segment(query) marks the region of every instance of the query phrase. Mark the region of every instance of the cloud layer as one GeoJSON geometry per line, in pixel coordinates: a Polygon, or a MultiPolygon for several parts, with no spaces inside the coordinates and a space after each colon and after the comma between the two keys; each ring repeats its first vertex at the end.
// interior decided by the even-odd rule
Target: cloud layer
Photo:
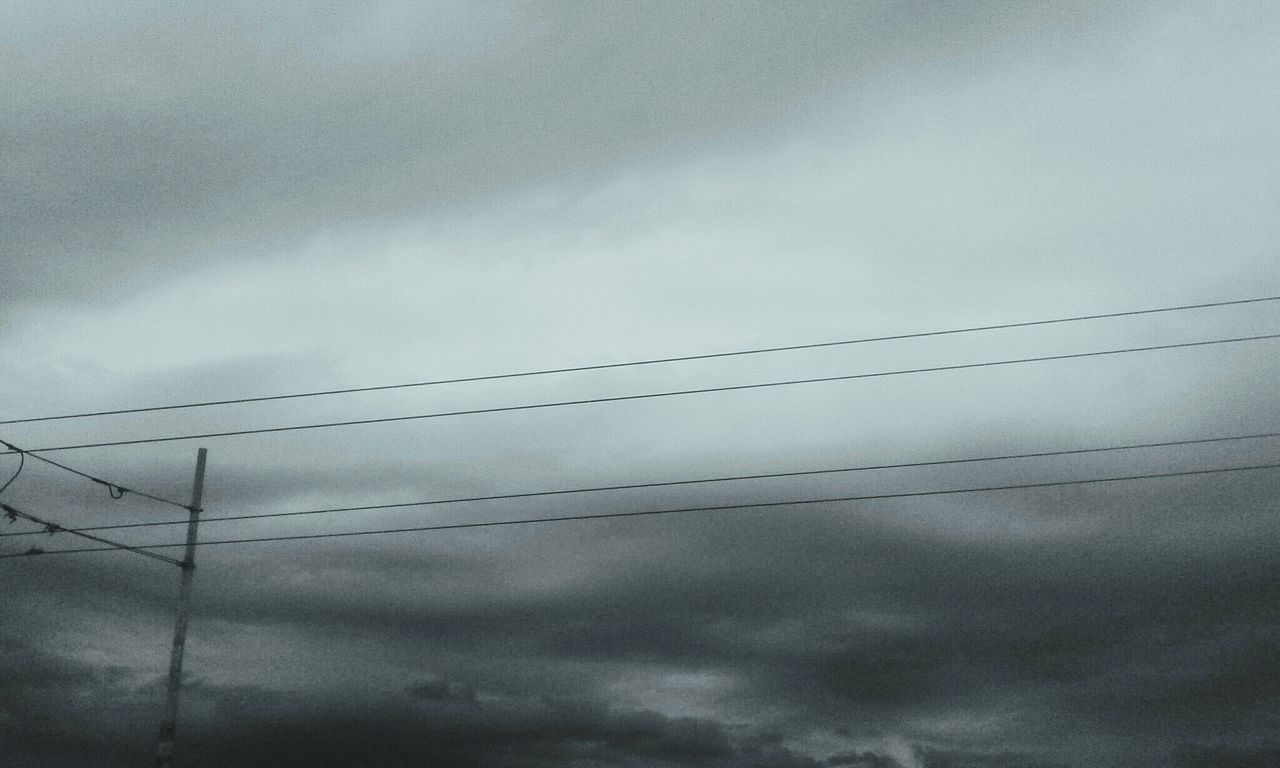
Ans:
{"type": "MultiPolygon", "coordinates": [[[[1188,3],[1085,6],[714,3],[454,3],[190,8],[145,3],[107,11],[18,3],[1,11],[0,218],[6,235],[0,284],[0,419],[635,360],[1278,294],[1276,12],[1188,3]]],[[[181,765],[731,766],[897,768],[1272,766],[1280,755],[1280,562],[1274,469],[1164,479],[445,532],[201,547],[178,740],[181,765]]],[[[205,508],[214,517],[1270,433],[1280,430],[1273,340],[1035,364],[213,440],[205,508]]],[[[121,552],[0,560],[0,751],[13,766],[135,766],[154,750],[177,571],[121,552]]],[[[26,448],[471,409],[1063,354],[1277,332],[1280,307],[1260,304],[691,363],[0,427],[0,437],[26,448]]],[[[1274,463],[1280,439],[1262,437],[1214,444],[204,523],[202,541],[966,488],[1274,463]]],[[[175,522],[110,533],[134,544],[177,542],[184,516],[29,460],[3,501],[68,526],[175,522]]],[[[194,444],[181,442],[49,454],[83,470],[174,499],[186,499],[194,444]]],[[[73,540],[1,522],[0,554],[74,546],[73,540]]],[[[0,483],[18,465],[0,455],[0,483]]]]}

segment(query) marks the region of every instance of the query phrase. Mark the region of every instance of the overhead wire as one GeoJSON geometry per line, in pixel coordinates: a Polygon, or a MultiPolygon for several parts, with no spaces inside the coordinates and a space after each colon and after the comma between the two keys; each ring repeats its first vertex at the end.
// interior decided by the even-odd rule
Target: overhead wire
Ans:
{"type": "Polygon", "coordinates": [[[428,419],[511,412],[553,408],[749,390],[776,387],[868,379],[904,375],[977,369],[991,367],[1090,358],[1165,350],[1190,348],[1279,339],[1280,332],[1247,336],[1052,355],[873,372],[699,388],[669,391],[457,410],[398,416],[176,435],[51,446],[35,449],[45,452],[134,445],[264,434],[412,421],[428,419]]]}
{"type": "Polygon", "coordinates": [[[12,476],[0,488],[0,493],[3,493],[18,477],[23,471],[25,464],[25,453],[19,451],[19,463],[18,467],[12,476]]]}
{"type": "MultiPolygon", "coordinates": [[[[0,440],[0,445],[4,445],[10,452],[19,454],[24,457],[28,455],[35,459],[106,487],[110,496],[118,501],[127,493],[144,498],[183,509],[191,510],[189,505],[149,493],[126,487],[120,484],[100,478],[43,456],[35,452],[20,448],[4,440],[0,440]]],[[[5,483],[6,489],[9,483],[5,483]]]]}
{"type": "Polygon", "coordinates": [[[1253,298],[1207,302],[1155,308],[1088,314],[1065,317],[876,336],[823,342],[786,345],[709,353],[662,357],[612,363],[591,364],[380,385],[331,389],[282,394],[222,399],[1,420],[0,425],[40,422],[263,402],[369,392],[593,371],[824,348],[1032,327],[1114,318],[1127,317],[1280,301],[1280,295],[1253,298]]]}
{"type": "MultiPolygon", "coordinates": [[[[563,522],[625,518],[736,510],[761,509],[818,504],[825,504],[1031,489],[1194,476],[1274,469],[1280,468],[1280,463],[1263,464],[1095,478],[961,488],[832,497],[649,510],[524,518],[512,520],[480,521],[383,529],[195,541],[195,546],[212,546],[304,540],[311,540],[452,530],[489,528],[563,522]]],[[[75,554],[89,552],[110,551],[113,547],[67,549],[29,553],[35,555],[75,554]]],[[[140,545],[147,549],[164,549],[188,546],[187,542],[140,545]]],[[[31,556],[27,553],[0,554],[0,559],[31,556]]]]}
{"type": "MultiPolygon", "coordinates": [[[[874,464],[831,468],[748,474],[560,489],[446,498],[394,503],[324,508],[298,511],[202,517],[201,524],[296,517],[348,512],[357,512],[516,499],[606,492],[740,481],[811,476],[893,469],[918,468],[1025,459],[1196,445],[1275,438],[1280,437],[1280,431],[1250,434],[1127,444],[946,459],[874,464]]],[[[75,530],[92,531],[130,529],[186,525],[188,521],[150,521],[81,527],[75,530]]],[[[0,538],[38,535],[38,532],[19,531],[15,532],[0,532],[0,538]]]]}

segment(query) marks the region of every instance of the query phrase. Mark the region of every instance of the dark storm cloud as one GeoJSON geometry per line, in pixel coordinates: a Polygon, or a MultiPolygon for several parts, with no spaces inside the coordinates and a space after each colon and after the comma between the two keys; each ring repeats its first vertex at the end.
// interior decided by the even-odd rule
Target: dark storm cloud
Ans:
{"type": "Polygon", "coordinates": [[[4,648],[0,660],[0,691],[6,692],[5,705],[13,704],[12,693],[22,689],[40,690],[59,688],[74,688],[111,682],[122,671],[114,668],[71,662],[21,638],[6,634],[0,637],[0,648],[4,648]]]}
{"type": "MultiPolygon", "coordinates": [[[[728,695],[744,706],[783,705],[785,729],[848,725],[890,733],[933,713],[1020,710],[1035,723],[985,742],[978,733],[919,754],[923,766],[1055,765],[1049,757],[1000,757],[1000,739],[1040,739],[1069,746],[1080,732],[1096,751],[1138,733],[1165,745],[1237,734],[1243,744],[1264,734],[1280,696],[1273,628],[1280,599],[1280,561],[1258,532],[1277,490],[1274,478],[1256,477],[1196,485],[1152,486],[1144,493],[1092,491],[1079,509],[1061,508],[1057,493],[938,501],[923,508],[873,504],[842,515],[818,508],[673,520],[661,527],[603,523],[423,541],[406,548],[347,550],[338,561],[321,552],[274,549],[252,554],[201,550],[195,648],[236,647],[239,632],[269,630],[279,654],[305,640],[336,650],[376,637],[396,664],[447,672],[447,677],[425,675],[381,694],[454,709],[443,725],[422,726],[407,712],[375,704],[300,710],[236,686],[194,685],[189,701],[201,759],[251,765],[251,754],[384,755],[388,766],[423,753],[473,765],[608,764],[734,765],[811,764],[795,753],[758,745],[759,759],[722,725],[604,713],[566,714],[555,707],[456,714],[502,697],[577,696],[604,702],[626,671],[725,674],[739,682],[728,695]],[[1013,508],[1037,535],[999,530],[974,538],[923,521],[1013,508]],[[590,543],[591,557],[565,556],[565,537],[590,543]],[[555,586],[528,592],[521,583],[554,575],[555,586]],[[205,731],[220,716],[235,722],[205,731]]],[[[146,563],[47,559],[6,577],[8,594],[35,597],[67,614],[98,606],[87,626],[111,624],[101,612],[108,606],[152,635],[149,677],[159,672],[173,584],[169,570],[146,563]]],[[[6,689],[13,720],[92,718],[92,709],[61,712],[64,703],[119,695],[128,675],[43,649],[57,636],[54,622],[25,622],[39,607],[7,602],[5,626],[44,627],[31,641],[12,637],[5,655],[28,661],[6,689]]],[[[128,694],[128,733],[151,732],[144,712],[159,699],[155,686],[128,694]]],[[[96,730],[72,742],[90,750],[95,738],[127,752],[123,741],[96,730]]],[[[25,736],[19,743],[33,755],[45,748],[25,736]]]]}
{"type": "Polygon", "coordinates": [[[846,753],[832,756],[825,761],[828,766],[839,766],[851,768],[901,768],[901,764],[894,758],[869,752],[861,752],[857,753],[846,753]]]}
{"type": "Polygon", "coordinates": [[[978,753],[956,752],[933,749],[924,749],[917,753],[923,768],[1065,768],[1065,764],[1052,761],[1044,761],[1031,755],[1007,752],[1001,753],[978,753]]]}
{"type": "MultiPolygon", "coordinates": [[[[855,512],[847,519],[800,510],[772,516],[748,515],[751,523],[725,528],[730,517],[673,523],[658,531],[597,529],[587,534],[601,558],[554,590],[520,594],[518,580],[546,570],[535,563],[558,549],[553,539],[520,534],[524,554],[504,557],[504,576],[485,578],[495,543],[470,554],[451,552],[394,555],[376,552],[325,567],[320,556],[297,556],[240,571],[208,571],[201,596],[205,619],[335,638],[373,635],[465,668],[491,688],[511,674],[550,690],[568,666],[584,662],[692,672],[725,671],[747,681],[737,698],[782,702],[814,716],[888,728],[930,712],[1017,704],[1113,737],[1138,729],[1158,738],[1254,728],[1246,724],[1273,716],[1280,683],[1271,663],[1280,559],[1252,534],[1276,483],[1258,479],[1209,485],[1192,499],[1176,489],[1157,489],[1138,500],[1099,494],[1078,524],[1092,531],[1033,538],[958,540],[894,524],[892,508],[879,515],[855,512]],[[348,594],[342,586],[372,567],[389,578],[386,589],[348,594]],[[682,551],[631,563],[629,552],[657,552],[651,536],[669,542],[676,535],[682,551]],[[1150,548],[1151,532],[1163,528],[1164,551],[1150,548]],[[417,585],[409,602],[400,593],[400,578],[417,585]],[[308,587],[296,574],[320,576],[308,587]],[[1201,530],[1212,519],[1219,530],[1201,530]]],[[[1022,515],[1052,519],[1057,514],[1022,500],[1022,515]]],[[[943,516],[981,509],[982,500],[936,510],[943,516]]],[[[597,695],[604,695],[610,676],[601,670],[597,695]]],[[[576,564],[560,559],[556,569],[573,574],[576,564]]]]}
{"type": "Polygon", "coordinates": [[[6,309],[34,300],[111,294],[235,255],[250,256],[323,230],[472,201],[541,181],[580,177],[657,153],[687,151],[713,140],[741,140],[784,119],[809,101],[903,69],[974,63],[984,50],[1014,44],[1027,29],[1069,30],[1079,22],[1068,9],[959,6],[913,10],[898,4],[546,4],[517,5],[486,14],[450,14],[448,4],[415,14],[397,6],[364,9],[308,3],[284,14],[251,6],[198,10],[155,7],[113,19],[90,16],[76,25],[40,5],[10,9],[10,44],[0,61],[9,105],[0,121],[0,185],[10,190],[2,209],[10,275],[0,294],[6,309]],[[397,47],[416,33],[422,42],[397,47]]]}
{"type": "MultiPolygon", "coordinates": [[[[184,734],[183,765],[200,766],[306,765],[313,767],[363,765],[391,768],[437,763],[455,766],[646,766],[814,768],[819,764],[790,751],[768,736],[707,719],[671,718],[645,711],[614,711],[595,703],[544,698],[476,700],[474,692],[462,698],[434,695],[449,684],[437,680],[410,686],[408,697],[391,695],[371,700],[320,700],[284,695],[253,686],[214,686],[193,678],[184,688],[184,705],[191,713],[184,734]]],[[[15,765],[117,766],[145,759],[148,744],[129,733],[147,729],[163,687],[153,683],[123,685],[104,680],[99,673],[68,674],[63,664],[61,670],[44,675],[28,673],[5,685],[0,734],[15,765]],[[108,701],[118,714],[111,721],[122,733],[108,735],[96,710],[108,701]],[[77,699],[83,706],[71,709],[57,699],[77,699]]],[[[17,648],[23,659],[40,658],[29,648],[17,648]]]]}
{"type": "Polygon", "coordinates": [[[82,662],[62,653],[7,634],[0,638],[0,740],[7,762],[14,765],[53,766],[123,765],[131,756],[130,751],[143,745],[145,737],[138,728],[155,706],[134,696],[135,681],[128,669],[82,662]]]}
{"type": "Polygon", "coordinates": [[[473,687],[463,684],[454,684],[442,679],[428,681],[410,686],[404,690],[412,697],[423,700],[440,702],[453,701],[476,703],[476,694],[473,687]]]}
{"type": "Polygon", "coordinates": [[[1280,747],[1272,745],[1240,749],[1218,746],[1188,746],[1177,750],[1171,763],[1175,768],[1205,768],[1229,766],[1236,768],[1266,768],[1280,764],[1280,747]]]}
{"type": "Polygon", "coordinates": [[[646,712],[613,713],[597,707],[546,701],[529,703],[481,705],[456,714],[444,711],[394,709],[353,718],[346,712],[279,723],[284,735],[265,733],[256,722],[245,723],[245,730],[220,735],[215,743],[196,743],[204,756],[192,765],[255,764],[255,753],[264,748],[302,757],[309,766],[342,765],[366,759],[385,766],[418,765],[431,759],[451,765],[572,766],[584,765],[741,766],[807,768],[818,764],[758,738],[731,734],[722,723],[688,718],[673,719],[646,712]]]}

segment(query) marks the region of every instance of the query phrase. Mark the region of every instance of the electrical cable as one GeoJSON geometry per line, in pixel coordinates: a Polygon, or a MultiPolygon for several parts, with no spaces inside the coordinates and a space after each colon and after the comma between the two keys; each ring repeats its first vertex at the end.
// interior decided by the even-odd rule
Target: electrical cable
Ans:
{"type": "Polygon", "coordinates": [[[192,440],[399,422],[438,418],[522,411],[592,404],[609,403],[809,384],[867,379],[903,375],[975,369],[990,367],[1088,358],[1153,351],[1199,347],[1275,339],[1280,338],[1280,332],[1258,335],[1054,355],[874,372],[690,389],[650,393],[459,410],[423,414],[202,433],[86,443],[44,447],[36,450],[47,452],[192,440]]]}
{"type": "Polygon", "coordinates": [[[1104,313],[899,334],[832,341],[647,359],[614,363],[595,364],[391,384],[225,399],[2,420],[0,425],[5,425],[207,407],[433,386],[613,369],[844,346],[891,341],[973,333],[1164,313],[1278,301],[1280,296],[1263,297],[1104,313]]]}
{"type": "MultiPolygon", "coordinates": [[[[17,509],[8,504],[0,503],[0,508],[12,522],[17,518],[22,518],[45,527],[44,533],[52,534],[59,533],[66,533],[97,542],[110,545],[104,548],[94,548],[96,552],[112,549],[125,550],[157,560],[184,567],[181,561],[141,548],[128,545],[73,529],[69,529],[17,509]]],[[[7,557],[49,554],[49,552],[33,547],[25,553],[0,555],[0,557],[7,557]]],[[[55,553],[67,550],[54,550],[55,553]]]]}
{"type": "MultiPolygon", "coordinates": [[[[233,515],[201,518],[201,524],[220,522],[294,517],[346,512],[356,512],[564,495],[593,493],[738,481],[782,478],[893,469],[916,468],[1034,458],[1039,458],[1167,447],[1207,444],[1280,437],[1280,431],[1253,434],[1126,444],[1109,446],[1007,454],[951,459],[905,462],[818,469],[625,484],[437,499],[395,503],[314,509],[288,512],[233,515]]],[[[186,525],[188,521],[153,521],[83,527],[75,530],[96,531],[186,525]]],[[[0,538],[38,535],[38,532],[19,531],[15,532],[0,532],[0,538]]]]}
{"type": "MultiPolygon", "coordinates": [[[[680,514],[690,513],[772,508],[813,504],[825,504],[1014,490],[1033,489],[1216,474],[1280,468],[1280,463],[1265,464],[1097,478],[949,489],[751,503],[606,513],[599,513],[422,526],[386,529],[197,541],[196,546],[208,546],[335,538],[498,527],[563,522],[680,514]]],[[[86,552],[109,551],[111,547],[99,548],[82,548],[30,553],[39,555],[74,554],[86,552]]],[[[183,548],[187,542],[141,545],[145,549],[183,548]]],[[[28,556],[28,553],[0,554],[0,559],[28,556]]]]}
{"type": "Polygon", "coordinates": [[[158,502],[189,510],[189,505],[123,486],[97,477],[50,459],[28,450],[20,448],[4,440],[0,440],[0,444],[4,445],[12,453],[17,453],[23,456],[29,455],[33,458],[106,487],[112,499],[118,500],[128,493],[158,502]]]}

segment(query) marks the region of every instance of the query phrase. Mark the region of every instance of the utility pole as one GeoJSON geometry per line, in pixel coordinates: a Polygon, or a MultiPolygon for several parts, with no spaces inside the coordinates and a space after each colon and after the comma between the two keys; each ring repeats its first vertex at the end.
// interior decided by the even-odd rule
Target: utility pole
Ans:
{"type": "Polygon", "coordinates": [[[171,768],[174,747],[175,731],[185,640],[190,610],[192,584],[194,573],[194,555],[202,499],[207,449],[202,447],[198,449],[192,492],[184,557],[181,563],[181,576],[177,614],[170,660],[164,716],[160,732],[156,763],[157,768],[171,768]]]}

